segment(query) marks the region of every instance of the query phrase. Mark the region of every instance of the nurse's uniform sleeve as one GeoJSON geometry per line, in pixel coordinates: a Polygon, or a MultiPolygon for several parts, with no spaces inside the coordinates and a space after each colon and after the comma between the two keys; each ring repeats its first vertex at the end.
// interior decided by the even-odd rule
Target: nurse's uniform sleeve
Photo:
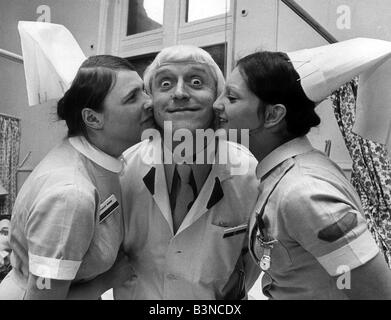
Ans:
{"type": "Polygon", "coordinates": [[[76,275],[85,254],[91,243],[94,231],[95,220],[96,200],[93,192],[88,193],[74,185],[67,185],[50,191],[42,198],[38,200],[28,218],[25,231],[28,243],[29,271],[34,275],[40,277],[61,280],[73,280],[76,275]]]}
{"type": "Polygon", "coordinates": [[[307,251],[311,253],[331,276],[336,276],[344,273],[348,270],[352,270],[364,264],[376,256],[379,250],[367,227],[366,222],[359,208],[346,195],[346,190],[322,180],[313,178],[305,178],[289,189],[284,198],[281,205],[281,212],[287,233],[307,251]]]}

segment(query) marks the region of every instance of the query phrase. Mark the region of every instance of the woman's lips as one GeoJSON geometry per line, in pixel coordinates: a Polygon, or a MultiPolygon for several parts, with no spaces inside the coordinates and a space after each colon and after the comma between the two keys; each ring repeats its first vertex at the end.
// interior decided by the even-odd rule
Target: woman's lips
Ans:
{"type": "Polygon", "coordinates": [[[141,120],[141,125],[143,125],[147,123],[152,122],[150,123],[154,122],[154,117],[152,116],[145,118],[141,120]]]}
{"type": "Polygon", "coordinates": [[[218,118],[217,116],[218,121],[221,123],[227,123],[228,121],[228,120],[219,116],[218,118]]]}
{"type": "Polygon", "coordinates": [[[227,123],[228,121],[228,119],[227,119],[222,116],[223,114],[219,112],[216,112],[215,110],[215,121],[218,123],[227,123]]]}

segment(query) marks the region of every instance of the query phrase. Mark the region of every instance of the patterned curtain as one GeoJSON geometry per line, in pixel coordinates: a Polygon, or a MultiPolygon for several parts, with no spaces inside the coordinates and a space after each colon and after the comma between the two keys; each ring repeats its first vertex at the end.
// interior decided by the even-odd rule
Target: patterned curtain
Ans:
{"type": "Polygon", "coordinates": [[[391,268],[391,166],[389,154],[385,146],[362,138],[352,132],[352,128],[355,121],[357,89],[358,85],[357,78],[334,93],[331,98],[333,103],[334,111],[338,124],[353,162],[351,181],[360,196],[368,226],[378,245],[385,257],[388,264],[391,268]]]}
{"type": "Polygon", "coordinates": [[[19,160],[20,137],[21,133],[20,128],[20,120],[0,114],[0,181],[3,186],[9,193],[4,198],[0,199],[0,215],[11,215],[12,208],[17,194],[17,171],[19,160]]]}

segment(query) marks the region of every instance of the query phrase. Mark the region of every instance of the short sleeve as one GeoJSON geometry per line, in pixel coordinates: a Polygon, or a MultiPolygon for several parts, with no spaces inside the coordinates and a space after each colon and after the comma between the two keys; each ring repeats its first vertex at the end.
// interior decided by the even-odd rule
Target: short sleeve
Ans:
{"type": "Polygon", "coordinates": [[[27,219],[25,232],[28,244],[29,270],[32,274],[41,277],[60,280],[73,280],[75,277],[80,266],[83,258],[91,243],[95,227],[95,199],[93,191],[90,193],[83,191],[78,187],[74,185],[66,185],[49,190],[37,200],[27,219]]]}
{"type": "Polygon", "coordinates": [[[364,264],[376,256],[379,250],[372,236],[367,228],[366,222],[360,208],[355,202],[347,190],[341,187],[319,179],[309,177],[293,185],[283,198],[281,213],[285,222],[285,227],[289,235],[301,245],[306,251],[310,252],[331,276],[337,276],[348,270],[352,270],[364,264]]]}

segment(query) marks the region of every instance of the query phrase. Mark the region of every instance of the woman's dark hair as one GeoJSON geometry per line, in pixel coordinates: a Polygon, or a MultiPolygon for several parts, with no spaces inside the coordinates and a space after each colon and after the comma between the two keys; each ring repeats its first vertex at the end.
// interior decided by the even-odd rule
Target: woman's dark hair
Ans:
{"type": "Polygon", "coordinates": [[[116,81],[116,73],[120,70],[129,70],[134,71],[135,69],[127,60],[122,58],[108,55],[98,55],[87,58],[81,65],[71,86],[57,104],[57,112],[58,116],[61,120],[65,120],[68,128],[68,137],[79,135],[81,134],[86,135],[85,126],[82,116],[82,110],[87,107],[96,111],[101,111],[103,108],[103,102],[106,97],[114,86],[116,81]]]}
{"type": "Polygon", "coordinates": [[[296,137],[305,135],[309,132],[311,128],[320,124],[320,118],[315,112],[315,103],[307,98],[300,84],[299,75],[294,68],[289,58],[285,53],[262,51],[247,56],[239,60],[237,65],[250,90],[262,101],[268,104],[283,104],[286,109],[286,115],[287,131],[296,137]]]}

